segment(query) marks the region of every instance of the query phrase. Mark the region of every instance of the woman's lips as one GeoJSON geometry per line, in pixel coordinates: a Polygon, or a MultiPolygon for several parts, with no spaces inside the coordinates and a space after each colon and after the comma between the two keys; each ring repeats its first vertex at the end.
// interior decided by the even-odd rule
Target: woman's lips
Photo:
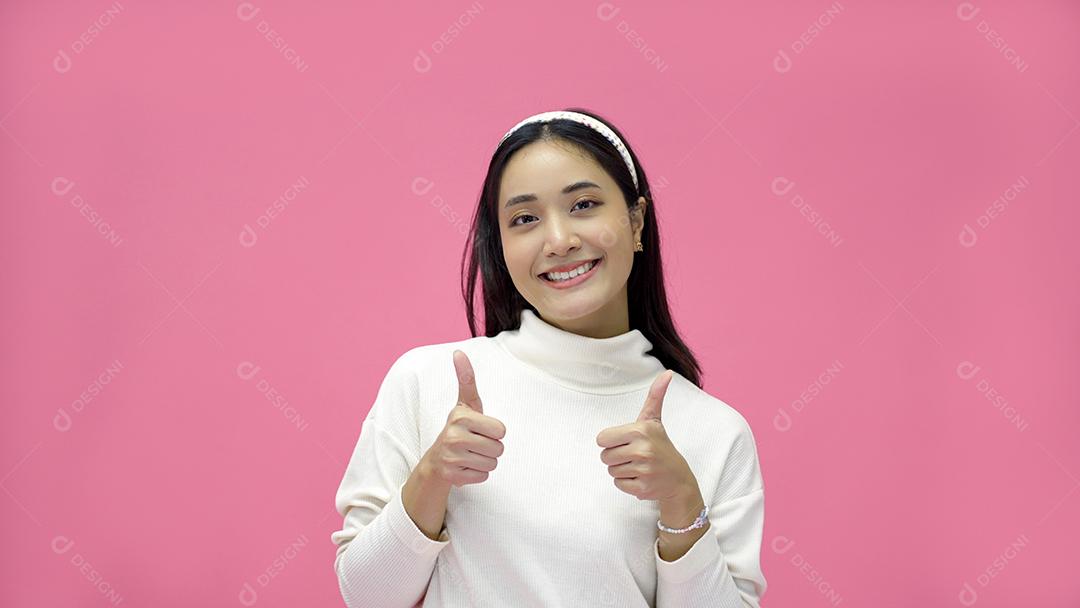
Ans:
{"type": "Polygon", "coordinates": [[[593,265],[588,271],[573,278],[563,281],[554,282],[548,279],[543,275],[540,276],[542,282],[548,286],[557,289],[565,289],[570,288],[582,283],[590,278],[596,273],[604,258],[593,260],[593,265]]]}

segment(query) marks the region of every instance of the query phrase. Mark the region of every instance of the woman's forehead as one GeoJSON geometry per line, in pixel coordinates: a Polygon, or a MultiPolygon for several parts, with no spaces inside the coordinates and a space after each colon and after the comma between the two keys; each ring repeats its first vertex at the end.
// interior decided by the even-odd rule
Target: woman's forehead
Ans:
{"type": "Polygon", "coordinates": [[[561,190],[566,186],[576,182],[585,180],[594,182],[603,189],[617,188],[616,184],[601,166],[585,152],[575,149],[571,145],[554,143],[547,141],[537,141],[516,152],[505,167],[500,182],[500,200],[523,194],[535,194],[542,198],[559,195],[561,190]]]}

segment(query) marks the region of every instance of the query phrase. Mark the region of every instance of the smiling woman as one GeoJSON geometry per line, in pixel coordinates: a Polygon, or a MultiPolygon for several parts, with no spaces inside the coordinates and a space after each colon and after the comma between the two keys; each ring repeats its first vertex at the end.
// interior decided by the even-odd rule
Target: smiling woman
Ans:
{"type": "Polygon", "coordinates": [[[562,111],[543,113],[522,121],[504,135],[490,163],[475,215],[476,223],[468,247],[471,255],[463,281],[470,332],[477,336],[475,301],[478,278],[482,288],[486,336],[517,327],[521,309],[529,308],[557,327],[594,338],[610,337],[640,326],[655,344],[653,356],[700,387],[700,366],[675,329],[667,304],[657,222],[650,208],[653,202],[648,180],[633,151],[619,130],[596,114],[578,107],[562,111]],[[541,274],[595,260],[601,261],[590,275],[564,286],[548,282],[541,274]]]}
{"type": "Polygon", "coordinates": [[[504,168],[499,189],[503,193],[527,192],[513,195],[499,210],[499,223],[505,264],[515,288],[545,320],[563,329],[596,338],[604,338],[625,333],[630,327],[625,283],[634,265],[634,243],[640,242],[646,199],[640,196],[632,210],[628,207],[616,182],[585,153],[560,140],[541,140],[522,148],[504,168]],[[571,176],[572,183],[560,188],[560,176],[571,176]]]}
{"type": "Polygon", "coordinates": [[[414,347],[392,363],[366,419],[335,500],[345,525],[331,536],[338,548],[334,567],[347,606],[622,606],[638,608],[757,607],[767,585],[759,563],[764,514],[763,484],[753,433],[742,414],[702,390],[697,360],[675,330],[665,294],[657,224],[648,179],[622,134],[594,113],[574,108],[530,116],[506,133],[494,152],[476,209],[462,267],[464,296],[471,339],[414,347]],[[477,287],[484,313],[484,335],[477,334],[477,287]]]}

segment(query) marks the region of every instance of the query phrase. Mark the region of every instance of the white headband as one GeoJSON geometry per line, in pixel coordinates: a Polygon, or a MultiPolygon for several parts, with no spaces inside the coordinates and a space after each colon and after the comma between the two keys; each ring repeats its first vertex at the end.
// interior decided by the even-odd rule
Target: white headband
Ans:
{"type": "Polygon", "coordinates": [[[506,133],[500,141],[500,144],[515,131],[524,125],[536,122],[547,122],[557,119],[564,119],[573,121],[589,127],[603,135],[619,152],[631,175],[636,191],[639,189],[638,180],[632,159],[626,147],[621,140],[607,125],[592,117],[578,112],[566,111],[548,111],[531,116],[521,121],[506,133]]]}

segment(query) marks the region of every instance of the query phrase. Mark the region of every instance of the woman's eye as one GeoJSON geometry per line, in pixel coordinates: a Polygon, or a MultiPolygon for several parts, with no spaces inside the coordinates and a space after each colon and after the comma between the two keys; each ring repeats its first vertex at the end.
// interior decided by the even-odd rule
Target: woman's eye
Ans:
{"type": "MultiPolygon", "coordinates": [[[[576,202],[574,208],[583,203],[589,203],[592,205],[584,209],[590,209],[603,203],[589,199],[584,199],[576,202]]],[[[523,214],[514,218],[511,222],[511,226],[522,225],[524,223],[517,221],[523,218],[534,218],[536,217],[529,214],[523,214]]],[[[524,222],[527,223],[534,223],[532,222],[524,222]]]]}

